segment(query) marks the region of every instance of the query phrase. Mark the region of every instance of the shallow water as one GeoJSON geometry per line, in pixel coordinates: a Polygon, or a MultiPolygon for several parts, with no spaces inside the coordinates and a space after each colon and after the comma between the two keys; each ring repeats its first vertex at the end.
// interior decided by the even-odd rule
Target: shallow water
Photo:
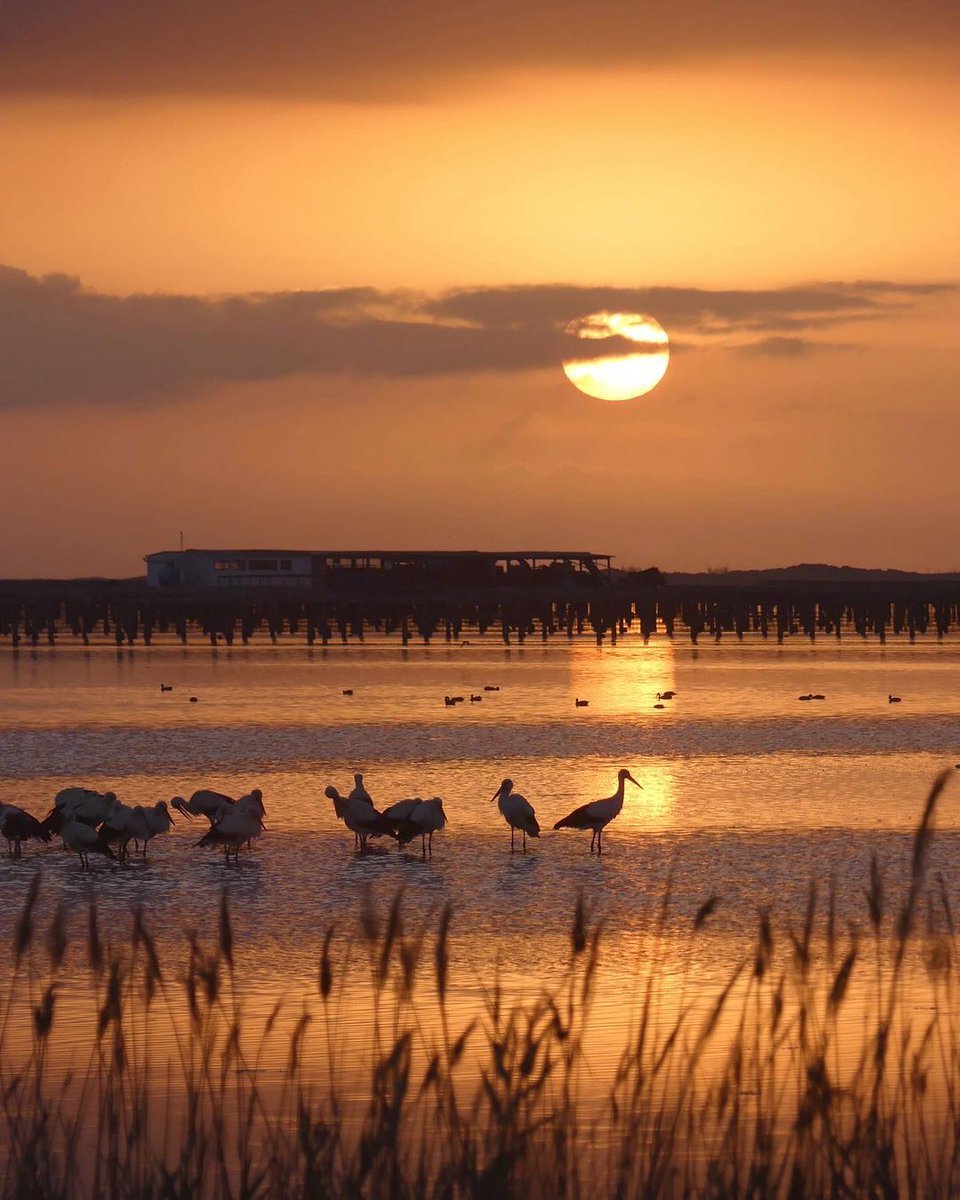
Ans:
{"type": "MultiPolygon", "coordinates": [[[[498,970],[517,983],[549,980],[567,958],[572,910],[579,890],[606,927],[605,969],[628,982],[670,880],[673,932],[682,931],[708,895],[720,896],[697,967],[702,979],[719,979],[748,951],[762,906],[781,924],[800,924],[812,879],[824,897],[834,881],[840,919],[864,922],[863,888],[875,853],[895,893],[909,860],[911,834],[935,773],[960,761],[960,643],[744,643],[693,647],[660,639],[647,646],[628,638],[615,647],[579,642],[509,649],[496,642],[402,650],[390,641],[312,650],[301,644],[219,650],[170,646],[124,650],[59,647],[0,654],[0,796],[43,816],[58,789],[73,783],[115,792],[127,803],[150,803],[207,786],[236,795],[260,786],[267,806],[267,830],[254,851],[229,867],[220,854],[194,847],[206,824],[179,819],[174,832],[151,843],[148,860],[121,868],[101,859],[88,877],[59,845],[27,845],[22,862],[0,861],[0,910],[9,929],[38,866],[46,911],[62,898],[77,915],[91,896],[117,940],[126,936],[131,908],[142,902],[161,940],[179,941],[183,928],[213,931],[221,887],[231,895],[241,964],[254,1006],[267,1010],[278,993],[313,988],[322,935],[332,922],[346,936],[369,888],[381,908],[402,887],[411,922],[429,926],[444,903],[453,902],[455,983],[466,1005],[498,970]],[[383,845],[361,858],[322,791],[331,782],[346,792],[359,769],[378,806],[409,795],[442,795],[450,825],[434,839],[433,858],[383,845]],[[643,791],[628,787],[623,812],[606,834],[602,859],[588,853],[588,836],[550,827],[573,806],[612,793],[620,766],[631,768],[643,791]],[[535,804],[544,836],[511,855],[509,832],[490,798],[505,774],[535,804]],[[446,707],[445,694],[482,695],[482,702],[446,707]],[[669,689],[678,696],[658,711],[655,693],[669,689]],[[807,692],[823,692],[823,702],[799,702],[807,692]]],[[[941,802],[932,865],[960,905],[960,805],[951,789],[941,802]]],[[[616,1023],[616,1004],[601,1019],[616,1023]]]]}

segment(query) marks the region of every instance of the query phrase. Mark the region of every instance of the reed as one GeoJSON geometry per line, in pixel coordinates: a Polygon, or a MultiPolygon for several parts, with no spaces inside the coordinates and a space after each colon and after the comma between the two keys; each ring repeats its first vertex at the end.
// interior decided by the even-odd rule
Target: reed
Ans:
{"type": "Polygon", "coordinates": [[[323,1197],[408,1198],[776,1197],[953,1197],[960,1194],[960,1035],[956,928],[944,880],[927,878],[928,853],[945,775],[936,779],[918,826],[903,896],[897,902],[875,861],[865,888],[864,927],[838,931],[833,888],[824,904],[813,885],[798,928],[774,929],[767,913],[758,913],[756,940],[722,984],[705,995],[693,964],[723,898],[707,896],[688,928],[686,965],[679,979],[664,968],[672,901],[668,885],[634,977],[634,997],[619,1059],[606,1082],[589,1073],[591,1018],[606,981],[601,967],[606,934],[584,895],[572,913],[569,956],[559,981],[523,1001],[510,1000],[495,977],[472,1016],[450,1002],[457,914],[447,905],[429,928],[412,924],[401,894],[381,913],[371,899],[353,927],[325,930],[314,992],[290,1012],[280,999],[263,1022],[248,1017],[226,895],[212,943],[190,932],[174,966],[164,959],[140,910],[123,945],[110,941],[91,906],[84,945],[69,942],[66,913],[59,907],[45,933],[38,926],[36,880],[15,926],[7,979],[0,992],[0,1198],[323,1197]],[[63,1029],[62,996],[74,982],[81,954],[90,1009],[88,1026],[63,1029]],[[345,1013],[362,981],[368,1013],[365,1053],[356,1058],[344,1033],[345,1013]],[[57,1035],[71,1040],[76,1064],[66,1076],[50,1060],[57,1035]],[[919,1016],[908,998],[919,982],[930,1000],[919,1016]]]}

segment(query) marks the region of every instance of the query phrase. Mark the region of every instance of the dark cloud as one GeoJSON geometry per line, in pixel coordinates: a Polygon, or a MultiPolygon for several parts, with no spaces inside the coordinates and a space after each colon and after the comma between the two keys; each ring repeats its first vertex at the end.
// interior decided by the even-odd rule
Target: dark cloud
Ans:
{"type": "MultiPolygon", "coordinates": [[[[83,402],[125,404],[149,402],[222,382],[275,380],[303,374],[417,377],[485,372],[518,372],[554,366],[564,355],[563,328],[570,317],[598,310],[635,309],[656,315],[676,343],[696,345],[696,334],[709,333],[712,342],[742,344],[744,335],[764,334],[753,341],[754,352],[787,355],[806,348],[799,334],[784,336],[781,323],[788,318],[798,330],[827,328],[859,317],[901,310],[913,297],[946,285],[842,284],[750,292],[673,288],[633,289],[559,286],[538,286],[455,290],[440,296],[362,288],[205,297],[161,294],[109,295],[86,290],[77,279],[59,274],[37,278],[11,267],[0,267],[0,408],[83,402]]],[[[597,352],[638,349],[633,342],[597,343],[597,352]]],[[[579,341],[580,358],[590,353],[590,343],[579,341]]]]}
{"type": "Polygon", "coordinates": [[[737,347],[738,352],[750,356],[764,356],[785,359],[794,359],[818,352],[849,350],[855,348],[847,344],[812,340],[794,336],[774,335],[737,347]]]}
{"type": "Polygon", "coordinates": [[[913,50],[928,53],[955,46],[960,23],[957,0],[912,0],[908,3],[846,0],[610,0],[352,0],[5,0],[0,8],[0,89],[8,93],[153,94],[261,94],[360,99],[424,96],[440,86],[459,86],[488,71],[519,66],[637,67],[654,69],[668,61],[746,53],[825,51],[832,55],[894,52],[901,59],[913,50]]]}

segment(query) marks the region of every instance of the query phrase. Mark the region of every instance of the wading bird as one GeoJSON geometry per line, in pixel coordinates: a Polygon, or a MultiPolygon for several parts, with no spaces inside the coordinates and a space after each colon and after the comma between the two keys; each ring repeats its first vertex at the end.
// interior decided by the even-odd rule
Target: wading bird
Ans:
{"type": "Polygon", "coordinates": [[[637,786],[641,787],[626,768],[618,771],[618,786],[614,796],[590,802],[576,809],[555,824],[554,829],[570,828],[582,830],[592,829],[591,854],[596,841],[598,855],[602,852],[602,831],[620,812],[623,805],[625,781],[629,780],[637,786]]]}
{"type": "Polygon", "coordinates": [[[64,823],[60,833],[63,843],[68,849],[77,853],[81,863],[81,869],[90,870],[89,857],[90,853],[99,853],[115,861],[115,857],[109,846],[102,838],[98,830],[71,816],[64,823]]]}
{"type": "Polygon", "coordinates": [[[232,852],[238,862],[240,848],[245,844],[260,836],[263,828],[263,822],[258,812],[252,807],[240,808],[235,807],[223,815],[195,845],[200,847],[208,845],[224,845],[227,860],[232,852]]]}
{"type": "Polygon", "coordinates": [[[325,790],[325,795],[333,801],[335,813],[355,835],[355,846],[359,846],[360,852],[365,852],[367,839],[372,836],[395,836],[395,824],[376,811],[372,804],[357,797],[342,797],[335,786],[330,785],[325,790]]]}
{"type": "Polygon", "coordinates": [[[18,806],[9,804],[0,804],[0,833],[7,839],[9,857],[18,859],[22,857],[22,842],[31,838],[49,843],[52,835],[42,822],[18,806]]]}
{"type": "Polygon", "coordinates": [[[535,816],[535,810],[525,797],[512,791],[514,782],[506,777],[490,800],[498,800],[498,808],[511,830],[511,852],[514,852],[515,832],[518,829],[522,831],[522,850],[526,853],[526,837],[540,838],[540,828],[535,816]]]}
{"type": "Polygon", "coordinates": [[[211,825],[226,812],[233,808],[236,802],[234,798],[225,794],[209,789],[200,789],[192,794],[188,802],[179,796],[172,798],[171,805],[190,819],[197,816],[202,816],[207,818],[211,825]]]}
{"type": "Polygon", "coordinates": [[[145,806],[136,806],[133,810],[132,825],[133,823],[135,845],[139,842],[141,855],[146,858],[148,842],[157,835],[168,832],[174,823],[173,819],[169,812],[166,800],[161,800],[151,807],[145,806]]]}
{"type": "Polygon", "coordinates": [[[429,800],[423,800],[412,811],[409,818],[397,831],[396,835],[400,846],[405,846],[417,836],[421,836],[423,858],[427,857],[428,849],[432,858],[432,841],[433,833],[443,828],[447,822],[441,797],[434,797],[429,800]]]}

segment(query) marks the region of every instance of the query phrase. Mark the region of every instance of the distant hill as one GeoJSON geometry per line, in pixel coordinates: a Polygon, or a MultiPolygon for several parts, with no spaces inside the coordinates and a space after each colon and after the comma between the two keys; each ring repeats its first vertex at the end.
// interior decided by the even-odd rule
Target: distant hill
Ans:
{"type": "Polygon", "coordinates": [[[894,569],[866,568],[805,563],[779,568],[740,570],[725,570],[694,573],[671,572],[666,574],[666,583],[678,585],[743,586],[763,583],[830,582],[837,583],[939,580],[952,581],[960,580],[960,572],[936,573],[909,572],[894,569]]]}

